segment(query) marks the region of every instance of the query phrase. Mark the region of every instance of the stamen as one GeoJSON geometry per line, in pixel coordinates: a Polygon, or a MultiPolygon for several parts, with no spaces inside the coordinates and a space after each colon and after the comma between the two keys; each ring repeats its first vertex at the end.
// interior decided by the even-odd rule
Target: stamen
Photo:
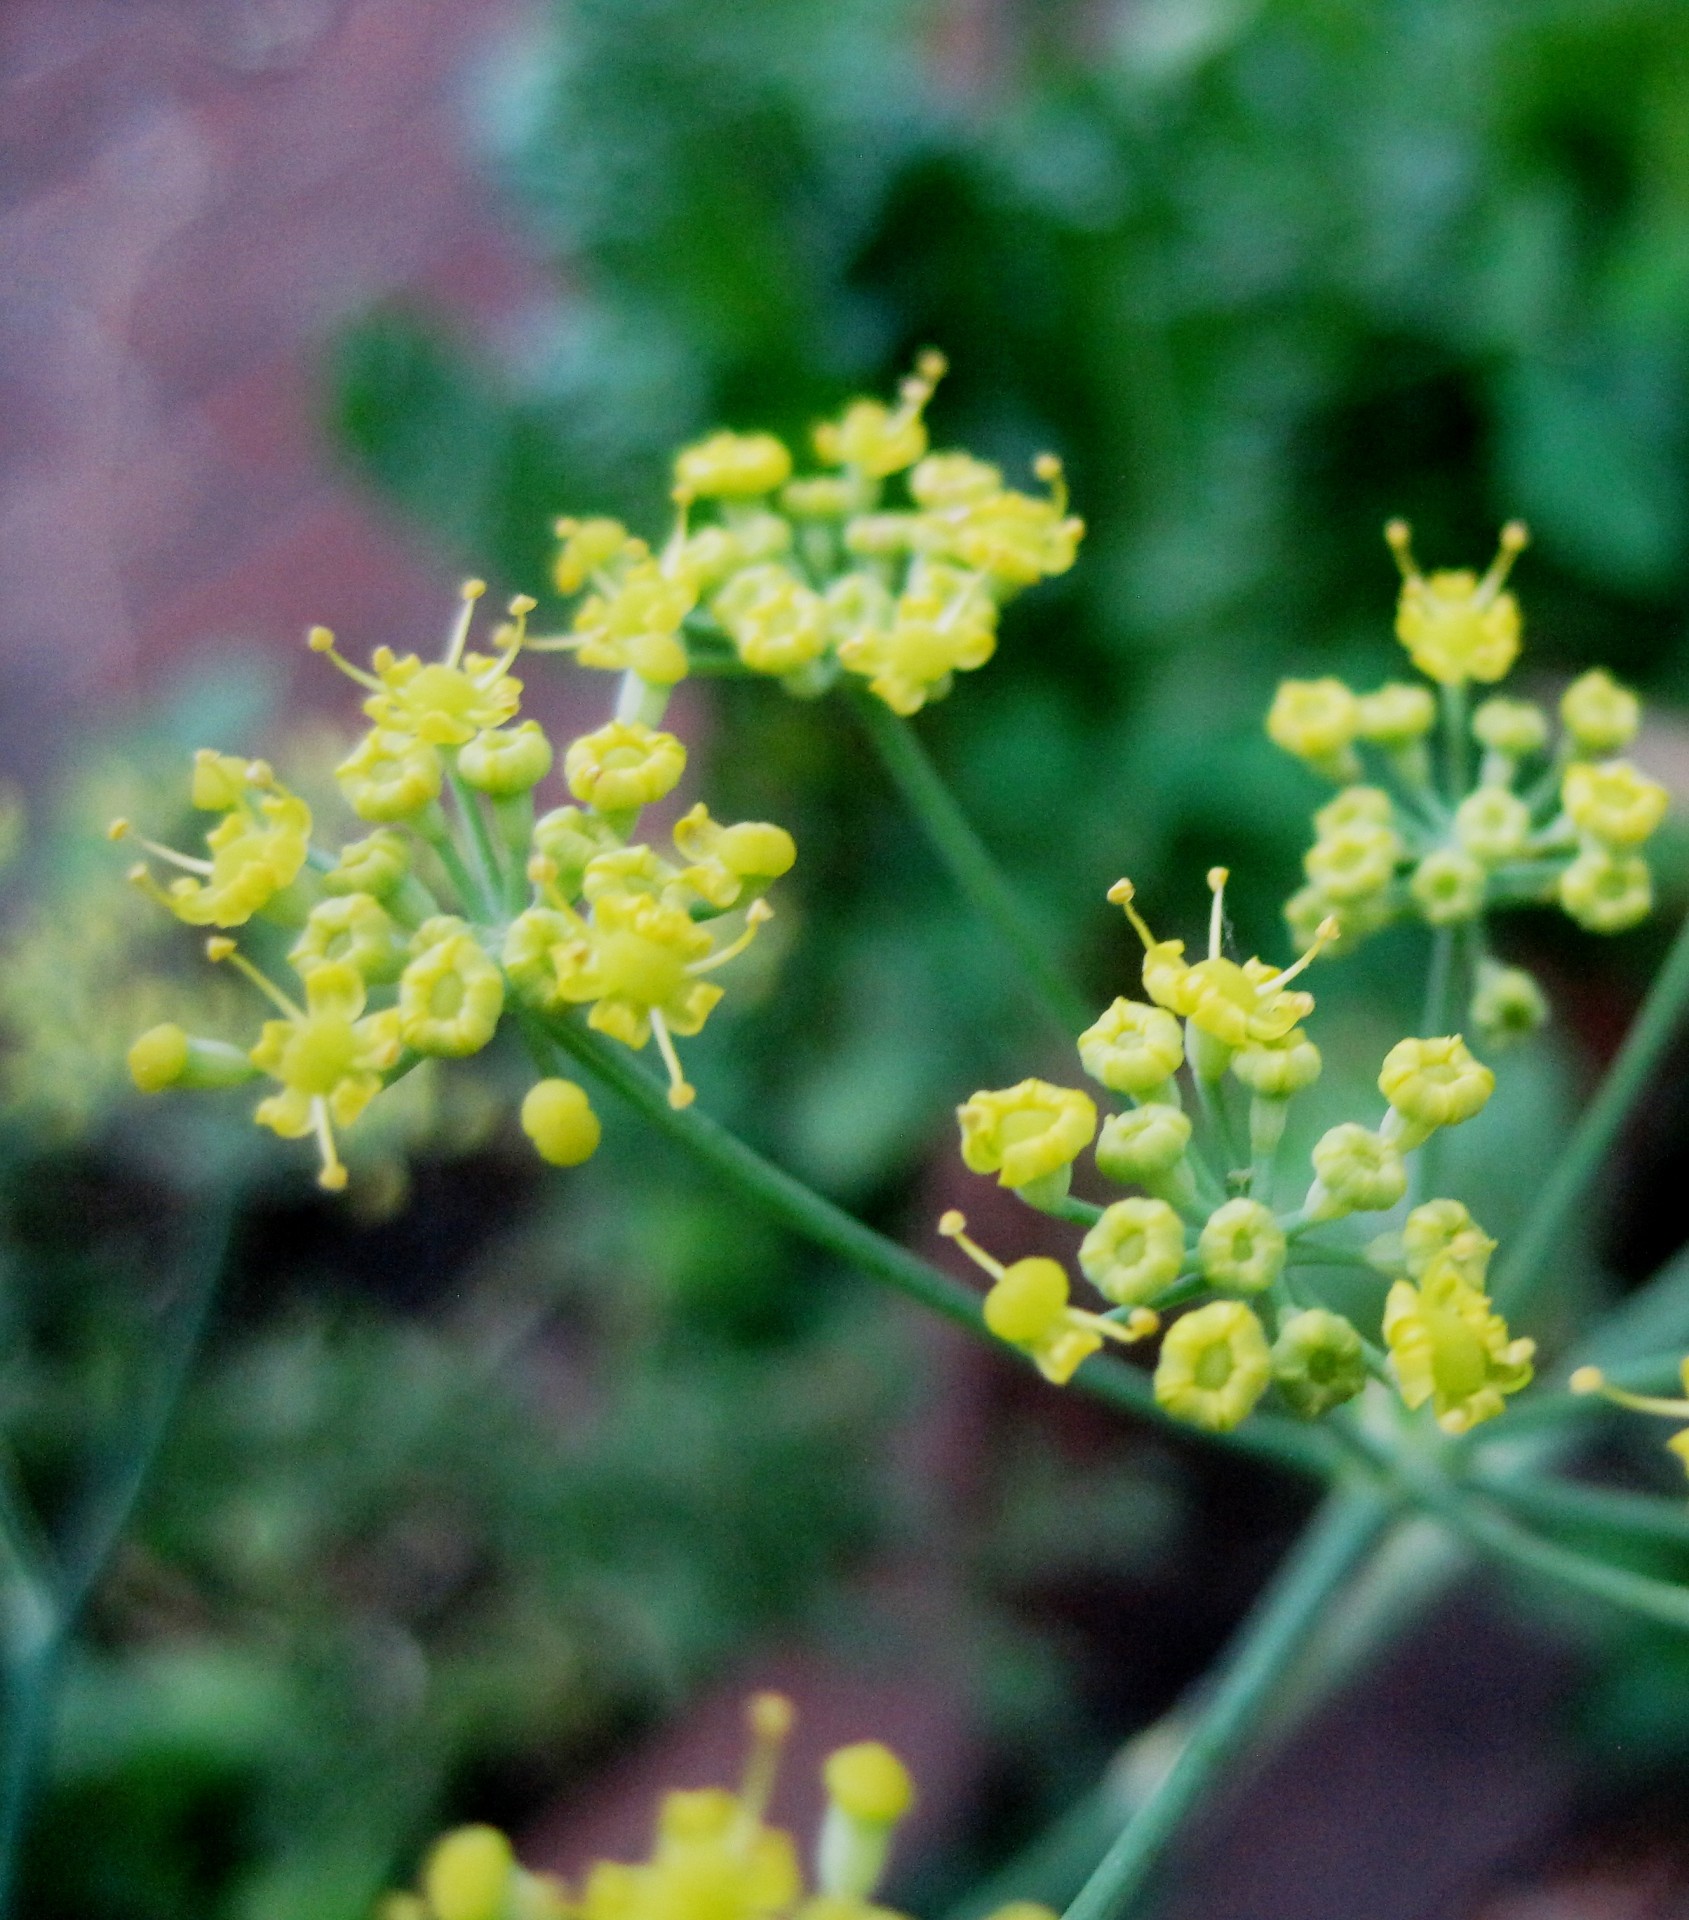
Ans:
{"type": "Polygon", "coordinates": [[[1341,930],[1340,924],[1335,916],[1327,916],[1318,926],[1312,943],[1305,953],[1291,966],[1275,976],[1270,983],[1276,990],[1305,971],[1324,948],[1339,937],[1341,930]]]}
{"type": "Polygon", "coordinates": [[[1223,895],[1229,876],[1229,870],[1216,865],[1207,872],[1207,882],[1212,894],[1209,934],[1209,958],[1214,959],[1221,957],[1223,941],[1224,919],[1223,895]]]}
{"type": "Polygon", "coordinates": [[[1497,555],[1477,588],[1477,598],[1488,603],[1502,587],[1517,557],[1529,543],[1529,533],[1525,523],[1515,520],[1505,524],[1500,533],[1497,555]]]}
{"type": "Polygon", "coordinates": [[[685,972],[691,977],[713,970],[738,956],[752,943],[759,928],[773,918],[773,908],[764,900],[759,898],[751,904],[747,911],[745,928],[739,936],[725,947],[685,967],[685,972]]]}
{"type": "Polygon", "coordinates": [[[1140,1307],[1132,1310],[1124,1323],[1078,1309],[1069,1309],[1070,1316],[1103,1337],[1125,1345],[1135,1344],[1158,1333],[1161,1325],[1160,1316],[1151,1309],[1140,1307]]]}
{"type": "Polygon", "coordinates": [[[326,1097],[318,1094],[312,1101],[313,1123],[322,1163],[318,1177],[318,1186],[335,1193],[344,1190],[348,1181],[348,1173],[338,1154],[331,1123],[326,1097]]]}
{"type": "Polygon", "coordinates": [[[672,1038],[660,1010],[653,1007],[649,1016],[655,1038],[670,1079],[668,1102],[671,1108],[680,1110],[690,1106],[696,1098],[696,1090],[686,1079],[672,1038]]]}
{"type": "Polygon", "coordinates": [[[1133,904],[1135,897],[1135,888],[1129,879],[1122,878],[1109,889],[1106,897],[1110,902],[1121,906],[1147,951],[1155,945],[1154,937],[1133,904]]]}
{"type": "Polygon", "coordinates": [[[945,356],[935,349],[926,349],[919,355],[914,373],[902,382],[899,389],[899,405],[894,421],[900,426],[918,419],[949,366],[945,356]]]}
{"type": "Polygon", "coordinates": [[[1579,1395],[1598,1394],[1612,1403],[1630,1410],[1680,1420],[1689,1420],[1689,1401],[1638,1394],[1617,1387],[1608,1382],[1599,1368],[1584,1365],[1573,1372],[1568,1383],[1570,1390],[1579,1395]]]}
{"type": "Polygon", "coordinates": [[[305,1013],[238,950],[234,941],[226,936],[213,936],[206,941],[206,956],[214,962],[228,962],[247,978],[290,1020],[302,1021],[307,1018],[305,1013]]]}
{"type": "Polygon", "coordinates": [[[455,667],[459,664],[467,641],[477,601],[487,592],[486,582],[477,578],[465,581],[460,591],[462,603],[449,640],[445,660],[446,665],[455,667]]]}
{"type": "Polygon", "coordinates": [[[132,840],[157,858],[197,875],[208,876],[215,870],[211,861],[186,855],[137,833],[126,818],[118,817],[111,822],[107,830],[107,838],[114,842],[132,840]]]}
{"type": "Polygon", "coordinates": [[[378,692],[383,690],[381,682],[369,673],[352,665],[337,649],[333,631],[324,626],[317,625],[309,629],[307,643],[311,651],[325,655],[346,675],[365,688],[378,692]]]}
{"type": "Polygon", "coordinates": [[[1069,494],[1063,463],[1059,456],[1052,452],[1043,452],[1035,459],[1033,469],[1035,476],[1049,486],[1051,491],[1051,504],[1057,515],[1066,515],[1069,503],[1069,494]]]}
{"type": "Polygon", "coordinates": [[[949,1209],[941,1216],[937,1224],[940,1235],[956,1242],[968,1256],[994,1280],[1000,1281],[1004,1276],[1006,1269],[966,1234],[966,1218],[959,1210],[949,1209]]]}
{"type": "Polygon", "coordinates": [[[773,1691],[754,1694],[747,1704],[746,1717],[750,1740],[739,1796],[739,1824],[746,1840],[759,1828],[770,1804],[783,1751],[796,1717],[791,1700],[773,1691]]]}
{"type": "Polygon", "coordinates": [[[538,637],[523,636],[522,646],[526,651],[539,653],[577,650],[584,642],[581,637],[569,634],[538,637]]]}
{"type": "Polygon", "coordinates": [[[1392,519],[1384,528],[1384,536],[1404,580],[1409,581],[1419,578],[1419,569],[1412,553],[1411,540],[1411,530],[1408,523],[1401,519],[1392,519]]]}
{"type": "Polygon", "coordinates": [[[173,914],[177,904],[159,884],[145,863],[137,862],[128,869],[126,877],[130,884],[134,885],[151,900],[173,914]]]}

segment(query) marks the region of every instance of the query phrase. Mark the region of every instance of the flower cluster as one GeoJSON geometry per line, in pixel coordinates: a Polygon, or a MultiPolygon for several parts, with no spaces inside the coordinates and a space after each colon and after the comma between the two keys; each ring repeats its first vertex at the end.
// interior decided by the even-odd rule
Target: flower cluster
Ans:
{"type": "Polygon", "coordinates": [[[567,649],[585,666],[631,672],[647,685],[655,703],[699,661],[776,678],[797,694],[818,695],[843,673],[861,678],[893,711],[906,716],[947,693],[955,673],[979,668],[995,650],[1000,605],[1014,593],[1072,566],[1084,525],[1069,513],[1059,461],[1045,454],[1035,468],[1049,492],[1039,497],[1007,487],[999,468],[963,452],[931,452],[923,415],[945,363],[928,352],[891,405],[862,397],[813,431],[819,472],[795,478],[792,451],[773,434],[720,432],[679,452],[674,467],[675,528],[657,551],[612,519],[561,519],[554,584],[575,606],[568,632],[528,643],[536,650],[567,649]]]}
{"type": "Polygon", "coordinates": [[[985,1323],[1059,1384],[1104,1343],[1152,1338],[1174,1310],[1190,1308],[1166,1326],[1154,1375],[1155,1396],[1169,1414],[1214,1431],[1235,1428],[1272,1388],[1292,1412],[1314,1418],[1359,1393],[1370,1373],[1391,1380],[1409,1409],[1431,1402],[1439,1426],[1456,1433],[1493,1416],[1531,1377],[1532,1342],[1513,1339],[1483,1290],[1491,1242],[1458,1202],[1433,1198],[1410,1209],[1399,1232],[1364,1244],[1329,1239],[1324,1229],[1353,1215],[1393,1213],[1409,1198],[1412,1156],[1437,1131],[1472,1119],[1488,1102],[1495,1078],[1457,1035],[1403,1039],[1388,1051],[1377,1081],[1386,1106],[1379,1123],[1343,1122],[1319,1138],[1295,1205],[1274,1204],[1289,1103],[1320,1076],[1321,1054],[1304,1029],[1314,998],[1293,983],[1336,929],[1324,924],[1301,959],[1286,969],[1222,953],[1224,869],[1213,869],[1209,951],[1192,962],[1181,940],[1157,940],[1137,911],[1129,881],[1110,890],[1142,940],[1144,1000],[1119,997],[1077,1041],[1081,1067],[1119,1106],[1103,1117],[1092,1094],[1034,1079],[975,1095],[958,1109],[963,1160],[1039,1209],[1088,1224],[1077,1263],[1108,1309],[1096,1313],[1071,1305],[1069,1277],[1058,1261],[1038,1255],[1004,1267],[967,1239],[958,1213],[939,1223],[992,1277],[985,1323]],[[1335,1263],[1392,1274],[1378,1344],[1318,1298],[1319,1275],[1335,1263]],[[1070,1196],[1073,1164],[1087,1147],[1104,1179],[1141,1191],[1101,1207],[1070,1196]],[[1180,1071],[1188,1073],[1195,1113],[1180,1092],[1180,1071]]]}
{"type": "MultiPolygon", "coordinates": [[[[172,1022],[151,1027],[130,1048],[130,1073],[143,1091],[273,1082],[253,1117],[283,1137],[316,1139],[322,1186],[340,1189],[347,1177],[336,1139],[392,1083],[426,1058],[460,1059],[485,1049],[508,1012],[543,1027],[585,1008],[588,1025],[636,1049],[655,1039],[677,1107],[693,1098],[673,1041],[697,1033],[723,994],[710,975],[745,949],[771,911],[763,895],[796,858],[790,835],[766,822],[718,823],[700,803],[678,821],[667,853],[636,838],[641,809],[674,790],[687,765],[682,742],[641,719],[616,719],[568,745],[560,770],[571,801],[536,816],[535,795],[553,773],[554,746],[534,720],[518,721],[521,685],[511,674],[533,601],[518,596],[484,654],[467,646],[483,583],[469,582],[443,659],[428,662],[378,649],[367,672],[344,659],[327,629],[313,629],[309,643],[363,687],[369,728],[335,771],[346,804],[372,831],[331,851],[314,843],[312,809],[263,763],[202,749],[193,762],[192,804],[216,817],[202,857],[137,836],[126,818],[112,822],[112,837],[133,840],[175,875],[164,885],[146,859],[131,871],[137,885],[187,924],[218,928],[206,952],[244,975],[275,1011],[249,1048],[192,1036],[172,1022]],[[280,986],[237,945],[232,929],[285,928],[294,989],[280,986]]],[[[600,1127],[583,1090],[567,1079],[542,1078],[522,1102],[521,1124],[541,1157],[557,1165],[577,1164],[596,1149],[600,1127]]]]}
{"type": "MultiPolygon", "coordinates": [[[[894,1920],[890,1910],[873,1903],[897,1828],[914,1801],[913,1782],[899,1758],[879,1742],[862,1742],[833,1751],[823,1768],[826,1808],[814,1849],[814,1889],[808,1889],[793,1837],[766,1822],[780,1755],[793,1723],[793,1707],[783,1696],[762,1693],[748,1703],[750,1750],[739,1791],[710,1788],[667,1793],[660,1804],[650,1857],[636,1864],[603,1861],[589,1867],[578,1888],[519,1866],[507,1837],[486,1825],[456,1829],[437,1842],[422,1869],[419,1892],[389,1894],[378,1909],[378,1920],[822,1920],[894,1920]]],[[[1047,1909],[1017,1902],[992,1920],[1053,1920],[1047,1909]]]]}
{"type": "Polygon", "coordinates": [[[1546,711],[1530,701],[1495,694],[1471,708],[1468,689],[1504,679],[1520,651],[1521,618],[1505,578],[1527,535],[1517,522],[1504,528],[1496,561],[1482,578],[1464,570],[1422,574],[1412,559],[1407,526],[1395,521],[1386,532],[1404,578],[1395,629],[1413,664],[1435,686],[1399,681],[1359,694],[1336,678],[1282,682],[1265,722],[1270,739],[1341,789],[1315,816],[1316,840],[1304,856],[1306,884],[1286,905],[1287,920],[1301,938],[1327,918],[1338,925],[1336,951],[1406,915],[1440,928],[1474,927],[1480,944],[1468,1020],[1491,1043],[1534,1029],[1546,1016],[1544,997],[1529,974],[1489,958],[1481,930],[1488,910],[1528,902],[1555,902],[1586,930],[1612,934],[1638,923],[1652,907],[1652,875],[1641,849],[1666,815],[1667,791],[1622,756],[1639,729],[1640,701],[1601,668],[1585,673],[1565,690],[1556,741],[1546,711]]]}

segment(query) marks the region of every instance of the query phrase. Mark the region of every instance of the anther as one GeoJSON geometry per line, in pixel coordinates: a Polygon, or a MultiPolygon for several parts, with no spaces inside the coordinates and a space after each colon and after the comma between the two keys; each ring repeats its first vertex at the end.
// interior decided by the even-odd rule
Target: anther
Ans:
{"type": "Polygon", "coordinates": [[[959,1210],[949,1209],[939,1218],[938,1229],[941,1235],[954,1241],[984,1271],[994,1280],[999,1281],[1004,1277],[1005,1269],[1002,1264],[989,1254],[967,1235],[965,1217],[959,1210]]]}
{"type": "Polygon", "coordinates": [[[687,1081],[666,1022],[658,1009],[652,1007],[649,1017],[662,1059],[669,1075],[668,1103],[673,1110],[682,1110],[692,1105],[696,1097],[696,1089],[687,1081]]]}

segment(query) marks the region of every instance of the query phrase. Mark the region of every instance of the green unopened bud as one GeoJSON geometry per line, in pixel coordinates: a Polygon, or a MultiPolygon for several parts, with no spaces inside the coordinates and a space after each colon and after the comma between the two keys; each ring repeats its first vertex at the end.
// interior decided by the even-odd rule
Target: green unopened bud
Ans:
{"type": "Polygon", "coordinates": [[[528,792],[547,776],[553,764],[553,748],[538,724],[530,719],[513,728],[485,730],[466,743],[459,751],[458,771],[468,785],[495,798],[510,798],[528,792]]]}
{"type": "Polygon", "coordinates": [[[1359,1394],[1367,1381],[1364,1351],[1358,1331],[1342,1316],[1324,1309],[1310,1309],[1287,1316],[1271,1349],[1272,1375],[1281,1395],[1293,1411],[1306,1418],[1316,1418],[1359,1394]]]}
{"type": "Polygon", "coordinates": [[[410,849],[403,835],[391,828],[379,828],[365,838],[343,845],[337,863],[322,875],[323,888],[331,895],[364,893],[381,901],[400,885],[410,870],[410,849]]]}
{"type": "Polygon", "coordinates": [[[535,824],[532,837],[534,855],[552,863],[555,869],[555,885],[565,899],[577,898],[588,863],[601,853],[618,848],[621,843],[600,818],[573,806],[563,806],[545,813],[535,824]]]}
{"type": "Polygon", "coordinates": [[[1480,785],[1461,802],[1454,815],[1454,830],[1462,849],[1484,865],[1494,865],[1519,857],[1526,849],[1530,831],[1530,813],[1525,801],[1502,785],[1480,785]]]}
{"type": "Polygon", "coordinates": [[[1482,908],[1486,883],[1484,867],[1468,853],[1450,848],[1440,848],[1427,855],[1416,868],[1409,884],[1411,894],[1427,921],[1434,926],[1454,925],[1474,918],[1482,908]]]}
{"type": "Polygon", "coordinates": [[[1535,978],[1523,968],[1503,965],[1486,959],[1480,963],[1469,1011],[1470,1024],[1490,1050],[1498,1049],[1530,1037],[1548,1020],[1548,1002],[1535,978]]]}
{"type": "Polygon", "coordinates": [[[1647,861],[1640,855],[1609,852],[1605,847],[1592,847],[1577,856],[1559,878],[1559,896],[1562,906],[1574,921],[1589,931],[1610,934],[1626,930],[1646,918],[1652,907],[1652,877],[1647,861]]]}
{"type": "Polygon", "coordinates": [[[1358,731],[1361,738],[1387,748],[1403,748],[1423,739],[1436,721],[1435,699],[1426,687],[1410,683],[1387,682],[1376,691],[1358,698],[1358,731]]]}
{"type": "Polygon", "coordinates": [[[288,954],[289,963],[302,978],[318,965],[345,962],[369,984],[387,983],[397,978],[405,963],[404,937],[384,907],[371,895],[360,893],[334,895],[313,908],[300,935],[288,954]]]}
{"type": "Polygon", "coordinates": [[[1168,1414],[1211,1431],[1229,1431],[1241,1424],[1266,1390],[1271,1378],[1270,1350],[1260,1321],[1249,1307],[1237,1301],[1218,1301],[1202,1306],[1175,1322],[1165,1336],[1153,1380],[1156,1401],[1168,1414]]]}
{"type": "Polygon", "coordinates": [[[1168,1010],[1120,997],[1078,1038],[1078,1052],[1086,1073],[1112,1091],[1136,1097],[1148,1096],[1163,1087],[1184,1061],[1184,1048],[1178,1020],[1168,1010]]]}
{"type": "Polygon", "coordinates": [[[1355,820],[1321,836],[1304,854],[1303,865],[1309,881],[1327,901],[1339,905],[1366,899],[1391,885],[1403,850],[1399,838],[1390,826],[1355,820]]]}
{"type": "Polygon", "coordinates": [[[1408,1037],[1391,1048],[1381,1068],[1378,1085],[1393,1110],[1385,1122],[1384,1135],[1405,1151],[1421,1144],[1434,1128],[1459,1124],[1483,1110],[1495,1088],[1494,1072],[1473,1057],[1460,1035],[1425,1039],[1408,1037]]]}
{"type": "Polygon", "coordinates": [[[1580,753],[1600,758],[1616,753],[1632,743],[1640,726],[1641,708],[1636,695],[1616,682],[1604,669],[1593,669],[1572,682],[1562,697],[1560,708],[1562,722],[1580,753]]]}
{"type": "Polygon", "coordinates": [[[1184,1226],[1172,1207],[1158,1198],[1131,1198],[1111,1204],[1087,1233],[1079,1251],[1079,1266],[1097,1290],[1116,1305],[1143,1306],[1178,1278],[1185,1256],[1184,1226]]]}
{"type": "Polygon", "coordinates": [[[1297,1028],[1284,1041],[1272,1046],[1251,1047],[1240,1050],[1231,1061],[1231,1072],[1256,1095],[1275,1101],[1283,1101],[1315,1083],[1322,1069],[1322,1058],[1317,1047],[1297,1028]]]}
{"type": "Polygon", "coordinates": [[[1355,695],[1343,682],[1331,677],[1311,681],[1285,680],[1280,683],[1266,720],[1267,735],[1275,744],[1333,780],[1352,779],[1360,770],[1351,745],[1359,727],[1359,707],[1355,695]]]}
{"type": "Polygon", "coordinates": [[[1496,696],[1485,700],[1477,707],[1472,720],[1472,733],[1486,750],[1511,762],[1540,751],[1547,742],[1549,721],[1541,708],[1531,702],[1496,696]]]}
{"type": "Polygon", "coordinates": [[[1287,1248],[1286,1236],[1270,1209],[1254,1199],[1237,1198],[1223,1204],[1209,1217],[1198,1239],[1197,1256],[1202,1272],[1214,1287],[1259,1293],[1269,1287],[1283,1270],[1287,1248]]]}
{"type": "Polygon", "coordinates": [[[1096,1166],[1109,1178],[1123,1184],[1154,1185],[1184,1165],[1192,1131],[1191,1120],[1182,1110],[1167,1104],[1149,1103],[1130,1112],[1109,1116],[1103,1123],[1095,1151],[1096,1166]]]}
{"type": "Polygon", "coordinates": [[[1352,1121],[1330,1129],[1314,1147],[1312,1157],[1316,1176],[1304,1204],[1307,1212],[1314,1220],[1334,1219],[1356,1211],[1386,1211],[1402,1198],[1406,1190],[1406,1169],[1396,1144],[1352,1121]]]}
{"type": "Polygon", "coordinates": [[[143,1093],[157,1093],[171,1088],[204,1089],[242,1085],[258,1075],[246,1051],[223,1042],[191,1036],[175,1023],[164,1023],[147,1030],[132,1043],[126,1059],[134,1085],[143,1093]]]}

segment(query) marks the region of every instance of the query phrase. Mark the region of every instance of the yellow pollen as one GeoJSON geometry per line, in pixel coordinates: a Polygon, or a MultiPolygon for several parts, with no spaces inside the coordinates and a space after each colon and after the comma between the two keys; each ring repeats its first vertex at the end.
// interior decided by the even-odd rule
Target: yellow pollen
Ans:
{"type": "Polygon", "coordinates": [[[1583,1366],[1574,1371],[1568,1382],[1569,1388],[1574,1394],[1585,1395],[1600,1392],[1605,1385],[1605,1378],[1601,1370],[1594,1366],[1583,1366]]]}
{"type": "Polygon", "coordinates": [[[1275,976],[1271,984],[1276,988],[1280,988],[1306,970],[1322,950],[1339,936],[1341,928],[1335,916],[1327,916],[1316,930],[1313,942],[1302,956],[1291,966],[1275,976]]]}
{"type": "Polygon", "coordinates": [[[1209,935],[1209,956],[1215,959],[1221,957],[1223,941],[1224,911],[1224,889],[1229,879],[1229,869],[1216,865],[1208,871],[1206,879],[1212,895],[1209,935]]]}
{"type": "Polygon", "coordinates": [[[233,940],[223,936],[215,936],[206,941],[206,956],[214,962],[226,962],[232,965],[290,1020],[301,1021],[307,1017],[299,1007],[238,950],[233,940]]]}

